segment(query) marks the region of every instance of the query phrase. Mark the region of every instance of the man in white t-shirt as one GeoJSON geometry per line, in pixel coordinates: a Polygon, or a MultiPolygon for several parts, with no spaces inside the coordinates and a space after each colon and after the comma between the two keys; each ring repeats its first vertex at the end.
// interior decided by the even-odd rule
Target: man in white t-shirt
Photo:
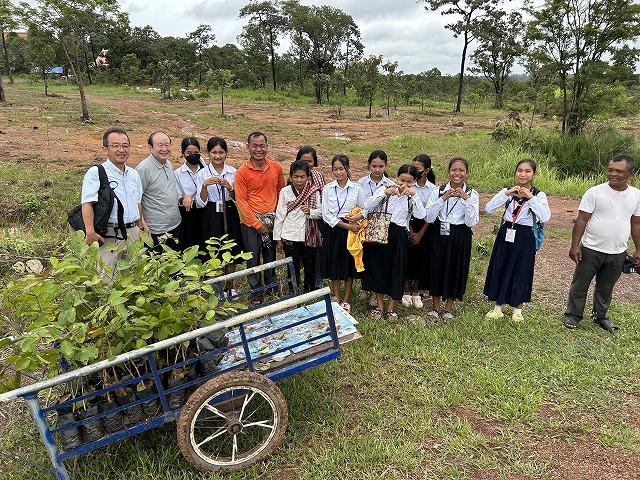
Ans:
{"type": "Polygon", "coordinates": [[[594,322],[602,328],[610,332],[618,331],[618,327],[610,321],[607,315],[611,300],[613,287],[620,276],[627,249],[627,244],[630,234],[635,245],[634,257],[636,266],[640,266],[640,190],[628,185],[628,181],[635,169],[635,159],[626,155],[618,155],[609,162],[607,172],[608,182],[593,187],[587,190],[580,202],[578,215],[572,231],[572,240],[569,255],[576,265],[569,293],[568,304],[564,319],[564,325],[568,328],[576,328],[584,313],[587,291],[592,280],[596,278],[593,300],[592,314],[594,322]]]}

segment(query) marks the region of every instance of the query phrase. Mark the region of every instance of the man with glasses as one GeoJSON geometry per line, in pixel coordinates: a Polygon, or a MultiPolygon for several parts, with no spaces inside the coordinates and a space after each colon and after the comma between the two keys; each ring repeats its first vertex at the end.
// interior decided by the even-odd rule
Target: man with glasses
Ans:
{"type": "Polygon", "coordinates": [[[103,165],[112,188],[124,208],[121,226],[118,217],[118,206],[115,200],[107,227],[107,232],[103,237],[94,231],[94,203],[98,201],[98,191],[100,187],[100,181],[98,167],[94,166],[89,169],[83,179],[81,199],[83,219],[86,231],[86,243],[90,245],[97,241],[100,245],[99,252],[105,264],[111,268],[113,274],[119,257],[126,257],[127,252],[112,251],[109,245],[116,244],[121,247],[138,239],[140,228],[146,228],[142,215],[141,201],[142,193],[142,185],[137,171],[126,165],[130,151],[130,143],[128,135],[122,128],[110,128],[103,133],[103,149],[107,158],[103,165]],[[127,229],[125,237],[123,229],[127,229]]]}
{"type": "Polygon", "coordinates": [[[171,140],[167,134],[157,130],[149,136],[148,141],[150,155],[137,165],[136,169],[140,176],[143,190],[141,203],[144,220],[150,231],[154,242],[154,250],[161,254],[162,248],[159,244],[159,239],[162,235],[169,234],[165,244],[174,250],[178,250],[177,241],[180,235],[181,216],[179,209],[179,199],[175,176],[169,158],[171,154],[171,140]]]}

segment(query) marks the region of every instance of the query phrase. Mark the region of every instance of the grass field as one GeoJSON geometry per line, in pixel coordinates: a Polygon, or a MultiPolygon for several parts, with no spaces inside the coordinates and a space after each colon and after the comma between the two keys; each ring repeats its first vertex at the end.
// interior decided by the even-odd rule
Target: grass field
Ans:
{"type": "MultiPolygon", "coordinates": [[[[491,307],[481,293],[489,255],[474,248],[469,285],[464,304],[456,304],[456,319],[448,325],[427,323],[417,311],[399,308],[402,319],[399,323],[371,322],[364,302],[352,302],[363,338],[346,346],[340,359],[286,379],[279,384],[288,403],[290,420],[285,443],[267,460],[247,470],[224,476],[228,479],[562,479],[603,478],[640,478],[640,357],[638,353],[640,322],[637,304],[614,302],[611,315],[623,328],[613,337],[587,321],[577,331],[568,331],[559,323],[564,309],[565,286],[550,280],[536,283],[533,303],[525,310],[526,322],[518,325],[509,319],[487,322],[483,314],[491,307]]],[[[510,180],[515,161],[529,154],[495,144],[487,134],[500,114],[488,109],[455,117],[453,123],[462,122],[467,128],[451,128],[451,112],[435,108],[426,113],[402,108],[389,120],[383,114],[364,120],[365,107],[346,107],[344,118],[334,118],[329,107],[277,100],[230,97],[227,117],[218,116],[215,98],[185,102],[162,102],[155,96],[120,87],[89,87],[92,124],[81,124],[73,87],[53,85],[50,90],[61,96],[45,98],[38,93],[42,85],[20,82],[6,89],[11,104],[0,106],[0,123],[10,126],[0,140],[0,204],[6,216],[0,223],[0,272],[4,280],[11,272],[10,265],[17,259],[49,256],[68,234],[65,213],[78,201],[81,178],[88,165],[99,159],[99,133],[110,124],[123,124],[139,144],[156,128],[166,128],[175,138],[192,133],[219,134],[239,142],[254,128],[268,131],[274,159],[287,161],[300,143],[316,145],[325,164],[333,153],[346,152],[356,160],[360,173],[370,150],[384,148],[392,158],[389,172],[423,150],[433,155],[437,175],[443,176],[446,161],[454,154],[471,158],[470,182],[482,192],[494,192],[510,180]]],[[[214,479],[223,477],[195,472],[180,455],[173,424],[80,457],[76,479],[153,480],[214,479]]],[[[22,406],[0,411],[0,450],[15,452],[47,465],[46,456],[22,406]]],[[[540,157],[537,185],[548,194],[577,197],[598,178],[559,179],[540,157]]],[[[0,457],[0,473],[13,480],[54,477],[0,457]]],[[[549,229],[541,257],[557,245],[564,249],[570,235],[568,229],[549,229]]],[[[491,249],[494,237],[484,228],[474,236],[474,243],[491,249]]],[[[493,220],[483,217],[485,227],[493,220]]]]}

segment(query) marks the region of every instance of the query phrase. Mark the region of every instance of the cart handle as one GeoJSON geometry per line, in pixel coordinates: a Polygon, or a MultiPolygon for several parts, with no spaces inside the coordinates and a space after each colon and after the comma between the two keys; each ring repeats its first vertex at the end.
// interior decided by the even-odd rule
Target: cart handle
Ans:
{"type": "Polygon", "coordinates": [[[0,404],[26,395],[35,394],[41,390],[53,387],[105,369],[113,366],[121,364],[184,342],[189,341],[216,331],[229,328],[263,317],[268,316],[281,311],[318,298],[324,296],[329,300],[330,290],[327,286],[323,288],[246,312],[227,320],[204,327],[155,343],[139,349],[118,355],[112,360],[105,360],[89,365],[7,392],[0,395],[0,404]]]}

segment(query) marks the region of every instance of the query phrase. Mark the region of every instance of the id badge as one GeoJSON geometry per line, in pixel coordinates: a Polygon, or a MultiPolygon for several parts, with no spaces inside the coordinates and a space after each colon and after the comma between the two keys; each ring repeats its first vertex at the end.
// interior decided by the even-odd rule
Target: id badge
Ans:
{"type": "Polygon", "coordinates": [[[224,209],[224,203],[222,200],[218,200],[217,202],[216,200],[216,212],[219,213],[223,213],[224,209]]]}
{"type": "Polygon", "coordinates": [[[515,240],[516,231],[517,230],[508,228],[506,231],[505,240],[506,242],[513,243],[515,240]]]}
{"type": "Polygon", "coordinates": [[[445,236],[449,236],[450,234],[450,226],[449,222],[441,222],[440,225],[440,235],[445,236]]]}

